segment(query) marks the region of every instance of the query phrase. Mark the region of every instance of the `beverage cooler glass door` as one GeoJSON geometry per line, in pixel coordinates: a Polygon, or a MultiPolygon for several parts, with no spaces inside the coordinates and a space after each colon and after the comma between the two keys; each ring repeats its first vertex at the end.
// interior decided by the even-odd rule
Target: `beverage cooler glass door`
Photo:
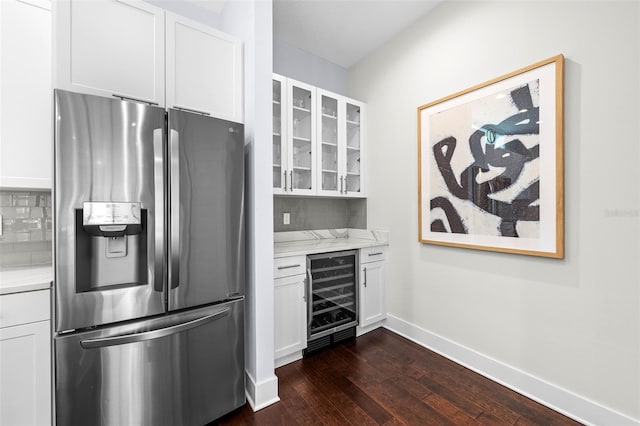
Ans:
{"type": "Polygon", "coordinates": [[[54,217],[55,291],[56,331],[76,329],[138,318],[164,312],[164,167],[165,109],[116,99],[55,90],[54,177],[54,217]]]}
{"type": "Polygon", "coordinates": [[[244,295],[244,149],[243,125],[198,114],[170,109],[169,114],[169,184],[170,188],[169,265],[169,310],[175,310],[236,298],[244,295]]]}
{"type": "Polygon", "coordinates": [[[358,297],[358,263],[357,250],[334,252],[307,256],[308,292],[308,341],[313,340],[357,325],[358,311],[357,301],[358,297]]]}
{"type": "Polygon", "coordinates": [[[56,425],[63,426],[95,425],[110,426],[138,425],[143,426],[201,426],[245,404],[244,383],[244,351],[243,334],[244,300],[240,300],[122,325],[63,335],[54,339],[56,358],[56,425]]]}

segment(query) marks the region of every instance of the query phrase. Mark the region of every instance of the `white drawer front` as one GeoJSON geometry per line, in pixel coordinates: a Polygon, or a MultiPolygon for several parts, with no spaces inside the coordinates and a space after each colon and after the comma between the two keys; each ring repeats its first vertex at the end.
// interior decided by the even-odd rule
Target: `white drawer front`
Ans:
{"type": "Polygon", "coordinates": [[[276,258],[274,260],[274,278],[278,278],[306,273],[306,256],[296,256],[276,258]]]}
{"type": "Polygon", "coordinates": [[[377,246],[373,247],[369,247],[360,249],[360,264],[371,262],[384,260],[386,255],[386,250],[385,246],[377,246]]]}
{"type": "Polygon", "coordinates": [[[50,319],[50,290],[44,290],[2,295],[0,297],[0,328],[35,322],[50,319]]]}

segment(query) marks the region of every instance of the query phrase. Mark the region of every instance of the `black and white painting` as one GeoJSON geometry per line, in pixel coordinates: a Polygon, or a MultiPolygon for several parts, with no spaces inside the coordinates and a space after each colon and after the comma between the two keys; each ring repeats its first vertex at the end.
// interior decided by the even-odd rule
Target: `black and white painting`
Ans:
{"type": "Polygon", "coordinates": [[[562,70],[562,57],[559,56],[419,108],[420,182],[420,238],[421,242],[562,258],[562,79],[557,76],[562,70]]]}

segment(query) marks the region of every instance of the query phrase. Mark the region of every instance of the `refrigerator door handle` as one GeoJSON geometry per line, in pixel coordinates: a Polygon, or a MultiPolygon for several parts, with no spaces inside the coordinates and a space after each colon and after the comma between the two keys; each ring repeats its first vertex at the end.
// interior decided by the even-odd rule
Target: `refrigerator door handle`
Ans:
{"type": "Polygon", "coordinates": [[[226,308],[219,312],[199,318],[187,322],[174,325],[167,327],[139,333],[128,334],[99,338],[88,339],[80,341],[80,345],[86,349],[95,349],[118,345],[145,341],[159,338],[183,332],[195,328],[222,318],[226,316],[230,313],[231,308],[226,308]]]}
{"type": "Polygon", "coordinates": [[[155,224],[155,253],[154,276],[154,290],[160,292],[164,291],[164,275],[163,266],[165,261],[164,246],[164,236],[165,232],[164,223],[165,208],[164,199],[165,188],[164,187],[164,148],[163,150],[164,129],[160,128],[153,131],[154,168],[155,216],[154,222],[155,224]]]}
{"type": "Polygon", "coordinates": [[[170,290],[179,287],[180,247],[180,221],[179,164],[179,134],[176,130],[172,129],[170,131],[169,149],[170,173],[170,211],[171,219],[170,223],[169,276],[169,282],[170,290]]]}

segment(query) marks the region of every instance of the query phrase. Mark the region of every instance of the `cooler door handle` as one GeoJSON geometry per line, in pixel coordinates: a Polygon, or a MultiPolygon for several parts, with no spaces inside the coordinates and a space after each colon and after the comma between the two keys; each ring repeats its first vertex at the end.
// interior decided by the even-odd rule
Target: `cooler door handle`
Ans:
{"type": "Polygon", "coordinates": [[[307,322],[308,322],[307,327],[307,334],[310,335],[311,330],[311,326],[313,318],[313,312],[312,307],[313,303],[312,282],[312,277],[311,268],[307,268],[307,279],[306,298],[308,315],[307,322]]]}
{"type": "Polygon", "coordinates": [[[163,328],[148,331],[140,333],[127,334],[100,338],[88,339],[80,341],[80,345],[86,349],[94,349],[125,344],[140,342],[159,338],[183,332],[222,318],[229,314],[231,308],[227,308],[222,311],[186,322],[163,328]]]}

